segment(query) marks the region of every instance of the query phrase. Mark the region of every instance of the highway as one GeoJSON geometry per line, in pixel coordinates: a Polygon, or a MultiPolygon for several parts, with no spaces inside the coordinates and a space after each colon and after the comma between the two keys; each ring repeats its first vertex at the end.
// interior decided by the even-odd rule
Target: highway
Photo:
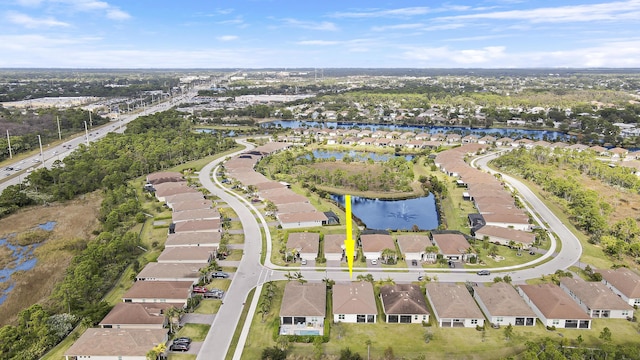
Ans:
{"type": "Polygon", "coordinates": [[[43,144],[42,154],[38,153],[14,162],[3,165],[0,174],[0,192],[10,185],[16,185],[22,183],[30,171],[42,166],[42,160],[44,160],[44,167],[51,168],[55,161],[60,160],[61,161],[81,144],[89,145],[93,142],[97,141],[105,136],[110,132],[121,133],[126,129],[127,124],[141,116],[144,116],[167,110],[173,106],[189,99],[198,92],[195,88],[192,92],[161,102],[144,109],[138,113],[119,116],[118,120],[110,122],[104,125],[90,129],[85,133],[79,134],[55,146],[48,146],[43,144]],[[7,168],[13,168],[13,170],[7,170],[7,168]]]}
{"type": "MultiPolygon", "coordinates": [[[[256,310],[262,285],[265,281],[286,279],[285,275],[290,271],[300,271],[306,280],[319,281],[328,278],[337,281],[350,281],[349,274],[342,268],[322,268],[306,267],[297,269],[280,267],[271,263],[271,239],[266,221],[260,212],[248,201],[224,188],[214,175],[215,169],[224,159],[219,159],[204,167],[199,174],[200,181],[206,189],[226,202],[238,214],[244,230],[245,240],[243,256],[228,292],[197,357],[198,360],[211,359],[224,359],[230,344],[248,295],[252,289],[256,289],[247,317],[242,325],[241,335],[233,359],[240,360],[252,320],[256,310]],[[260,226],[268,239],[264,267],[260,262],[262,234],[260,226]]],[[[528,187],[508,175],[502,174],[503,180],[516,191],[536,220],[548,231],[557,235],[561,245],[559,250],[555,237],[551,236],[551,249],[541,257],[521,265],[489,269],[497,276],[509,275],[514,283],[522,283],[526,280],[553,273],[559,269],[566,269],[578,261],[583,251],[579,241],[567,228],[528,187]]],[[[482,276],[476,274],[476,270],[454,269],[397,269],[393,270],[376,268],[354,267],[354,275],[371,273],[376,280],[392,277],[397,283],[409,283],[417,280],[418,275],[426,275],[444,282],[475,282],[492,281],[494,276],[482,276]]],[[[486,164],[498,154],[491,154],[474,160],[483,170],[490,171],[486,164]]],[[[247,148],[239,152],[252,149],[253,145],[249,144],[242,140],[237,141],[247,148]]]]}

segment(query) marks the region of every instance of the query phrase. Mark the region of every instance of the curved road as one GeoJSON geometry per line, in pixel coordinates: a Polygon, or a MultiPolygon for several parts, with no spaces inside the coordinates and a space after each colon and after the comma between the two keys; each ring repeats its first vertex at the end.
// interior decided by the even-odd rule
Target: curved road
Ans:
{"type": "MultiPolygon", "coordinates": [[[[252,289],[256,288],[255,296],[259,294],[264,282],[272,280],[283,280],[288,271],[295,271],[299,269],[279,267],[270,262],[271,244],[268,226],[262,214],[247,200],[225,189],[212,175],[213,171],[225,159],[218,159],[204,167],[199,175],[202,185],[231,206],[240,218],[245,234],[244,254],[222,305],[196,359],[224,359],[232,340],[233,334],[240,318],[247,296],[252,289]],[[260,264],[262,238],[261,225],[267,238],[267,249],[265,267],[260,264]]],[[[544,228],[557,235],[561,243],[560,251],[554,253],[557,243],[552,239],[551,250],[541,257],[531,262],[516,266],[489,269],[510,276],[513,282],[521,282],[567,268],[579,260],[582,250],[579,240],[566,227],[529,188],[519,181],[507,175],[502,174],[502,178],[517,192],[532,214],[544,228]]],[[[452,282],[482,282],[488,279],[464,269],[407,269],[394,270],[374,268],[356,268],[354,270],[363,274],[371,273],[376,280],[391,277],[398,282],[415,282],[418,274],[425,274],[432,277],[437,276],[439,281],[452,282]]],[[[338,281],[350,281],[349,274],[342,268],[316,268],[304,267],[301,271],[305,279],[316,281],[328,278],[338,281]]],[[[259,297],[254,296],[242,329],[240,338],[233,359],[237,360],[241,359],[242,352],[259,297]]],[[[495,173],[487,167],[488,161],[499,155],[491,154],[473,160],[483,169],[495,173]]],[[[232,156],[253,148],[253,145],[241,140],[237,141],[247,148],[231,155],[232,156]]]]}

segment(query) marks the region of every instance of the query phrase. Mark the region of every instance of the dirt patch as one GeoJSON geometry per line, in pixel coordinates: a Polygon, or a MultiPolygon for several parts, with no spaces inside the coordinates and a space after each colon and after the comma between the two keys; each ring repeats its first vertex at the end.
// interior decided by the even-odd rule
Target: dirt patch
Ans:
{"type": "MultiPolygon", "coordinates": [[[[56,285],[63,279],[65,271],[74,255],[85,247],[87,241],[93,238],[92,231],[99,227],[98,217],[101,200],[99,193],[92,193],[69,202],[51,204],[47,206],[36,206],[25,209],[0,220],[1,237],[14,234],[18,236],[38,228],[39,224],[55,221],[56,225],[47,238],[34,252],[38,261],[32,270],[15,273],[11,280],[16,284],[8,296],[6,301],[0,306],[0,326],[10,323],[20,311],[35,303],[44,303],[52,292],[56,285]]],[[[5,256],[5,252],[0,252],[0,256],[5,256]]],[[[2,257],[0,263],[7,261],[2,257]]]]}
{"type": "Polygon", "coordinates": [[[638,222],[638,209],[640,209],[640,195],[629,191],[608,185],[599,180],[594,179],[583,175],[581,178],[581,183],[587,188],[593,190],[599,194],[600,199],[611,205],[612,211],[608,218],[609,224],[613,225],[615,223],[628,217],[632,217],[638,222]]]}

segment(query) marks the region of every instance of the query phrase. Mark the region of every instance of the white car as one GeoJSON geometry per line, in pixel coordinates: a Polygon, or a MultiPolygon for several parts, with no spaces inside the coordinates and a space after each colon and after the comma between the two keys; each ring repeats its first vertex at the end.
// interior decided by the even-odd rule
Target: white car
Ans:
{"type": "Polygon", "coordinates": [[[302,259],[301,261],[301,265],[307,265],[307,260],[306,259],[302,259]]]}
{"type": "Polygon", "coordinates": [[[377,265],[378,263],[377,259],[371,259],[371,265],[377,265]]]}

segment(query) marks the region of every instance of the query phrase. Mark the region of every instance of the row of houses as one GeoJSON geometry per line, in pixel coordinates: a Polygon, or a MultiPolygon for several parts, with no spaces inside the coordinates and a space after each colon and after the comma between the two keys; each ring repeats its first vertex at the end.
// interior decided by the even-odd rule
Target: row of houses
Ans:
{"type": "Polygon", "coordinates": [[[506,186],[492,175],[474,168],[464,161],[466,157],[485,151],[487,145],[477,144],[467,144],[437,154],[435,160],[436,166],[448,175],[457,178],[458,185],[467,188],[463,195],[464,199],[472,201],[478,213],[469,215],[470,224],[473,235],[479,239],[487,238],[491,241],[505,245],[516,244],[524,248],[528,248],[532,246],[535,240],[535,234],[531,233],[532,228],[528,214],[516,204],[514,197],[506,186]]]}
{"type": "MultiPolygon", "coordinates": [[[[471,246],[465,236],[459,233],[433,233],[429,235],[409,234],[398,235],[395,239],[389,234],[373,233],[375,234],[360,234],[360,240],[363,256],[367,259],[382,259],[384,250],[389,249],[396,251],[396,243],[403,258],[408,261],[414,261],[435,262],[439,254],[447,260],[456,262],[465,261],[471,256],[476,256],[469,250],[471,246]]],[[[286,247],[294,251],[303,259],[310,261],[316,259],[319,255],[320,234],[312,232],[293,232],[288,234],[286,247]]],[[[324,234],[324,245],[323,254],[327,261],[340,261],[344,259],[344,234],[324,234]]]]}
{"type": "Polygon", "coordinates": [[[525,138],[515,139],[508,137],[498,138],[490,135],[480,136],[472,134],[464,135],[453,133],[430,133],[424,132],[416,133],[412,131],[377,131],[354,129],[297,128],[293,130],[293,135],[281,135],[277,137],[277,142],[302,143],[306,137],[311,137],[318,141],[326,141],[327,145],[349,145],[387,147],[403,147],[409,149],[422,149],[456,145],[473,144],[496,146],[506,148],[517,148],[521,147],[529,149],[540,147],[573,151],[592,151],[599,155],[617,159],[636,160],[640,159],[640,151],[630,151],[621,147],[609,148],[597,145],[590,146],[582,144],[571,144],[559,141],[553,143],[542,140],[533,140],[525,138]]]}
{"type": "Polygon", "coordinates": [[[118,303],[99,323],[99,328],[88,328],[65,353],[66,358],[135,359],[146,359],[146,354],[157,345],[168,341],[168,318],[165,313],[169,308],[184,309],[193,294],[193,288],[206,273],[205,269],[216,255],[222,234],[219,211],[213,207],[212,201],[204,199],[203,194],[187,185],[180,173],[169,172],[153,173],[147,177],[146,189],[155,193],[156,198],[172,209],[172,221],[164,249],[155,262],[148,263],[136,276],[136,281],[122,296],[122,302],[118,303]]]}
{"type": "MultiPolygon", "coordinates": [[[[634,309],[618,292],[629,285],[639,287],[640,277],[627,269],[603,271],[603,282],[587,282],[581,279],[563,278],[559,284],[517,285],[499,282],[488,286],[475,286],[470,290],[464,285],[449,283],[428,283],[424,295],[418,285],[408,284],[385,285],[380,288],[379,299],[387,323],[416,323],[429,322],[432,315],[439,327],[469,327],[484,326],[486,320],[495,326],[535,326],[538,319],[544,326],[569,329],[590,329],[592,318],[604,318],[627,319],[633,317],[634,309]],[[624,280],[611,288],[612,281],[624,280]]],[[[330,318],[333,322],[356,323],[376,323],[378,314],[372,283],[363,282],[335,283],[331,295],[333,314],[327,314],[325,283],[309,283],[289,282],[285,287],[280,313],[280,335],[324,335],[325,318],[330,318]]],[[[638,297],[629,299],[634,303],[638,297]]],[[[630,294],[625,296],[639,296],[630,294]]]]}
{"type": "Polygon", "coordinates": [[[271,180],[254,170],[256,164],[262,157],[288,148],[290,144],[271,142],[229,159],[224,165],[228,176],[242,183],[246,190],[251,188],[256,190],[258,199],[273,203],[277,209],[275,215],[283,229],[322,226],[328,223],[329,219],[325,213],[316,210],[306,197],[292,191],[287,184],[271,180]]]}

